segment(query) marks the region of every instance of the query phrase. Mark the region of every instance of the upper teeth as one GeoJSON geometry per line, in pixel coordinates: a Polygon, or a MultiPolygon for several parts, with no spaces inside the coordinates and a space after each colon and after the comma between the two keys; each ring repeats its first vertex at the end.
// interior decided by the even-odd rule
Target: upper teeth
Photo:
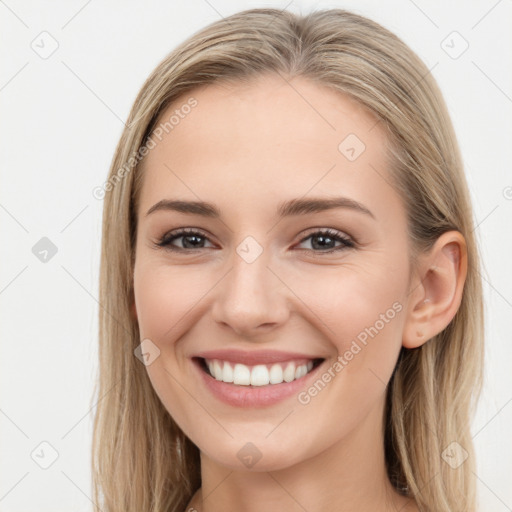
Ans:
{"type": "Polygon", "coordinates": [[[292,361],[284,363],[277,363],[270,365],[261,364],[253,366],[249,366],[239,363],[232,363],[215,359],[211,360],[205,359],[207,365],[212,376],[217,380],[238,385],[243,385],[262,386],[270,384],[279,384],[283,382],[290,382],[306,375],[313,368],[313,361],[311,360],[303,364],[298,364],[292,361]]]}

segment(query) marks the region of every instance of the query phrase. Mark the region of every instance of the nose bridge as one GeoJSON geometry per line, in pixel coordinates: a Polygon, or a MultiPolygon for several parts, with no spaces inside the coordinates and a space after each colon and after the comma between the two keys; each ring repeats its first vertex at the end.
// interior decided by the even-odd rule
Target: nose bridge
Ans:
{"type": "Polygon", "coordinates": [[[275,324],[281,323],[287,317],[286,296],[285,287],[268,267],[271,263],[271,253],[262,246],[253,237],[247,237],[236,247],[231,259],[231,269],[226,276],[219,294],[216,299],[214,309],[215,320],[229,325],[238,333],[248,332],[262,325],[275,324]]]}
{"type": "Polygon", "coordinates": [[[232,290],[238,295],[240,294],[245,295],[252,294],[260,297],[267,294],[270,283],[268,278],[271,273],[268,268],[270,261],[270,252],[261,248],[261,252],[254,247],[244,242],[237,247],[236,252],[232,259],[231,284],[232,290]],[[244,289],[248,293],[244,294],[244,289]]]}

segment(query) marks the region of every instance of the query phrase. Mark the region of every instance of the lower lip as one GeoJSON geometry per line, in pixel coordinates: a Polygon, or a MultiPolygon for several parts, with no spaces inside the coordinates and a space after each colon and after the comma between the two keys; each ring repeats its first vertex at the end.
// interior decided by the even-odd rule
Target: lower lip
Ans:
{"type": "Polygon", "coordinates": [[[296,395],[306,387],[311,379],[313,379],[325,362],[325,360],[304,376],[298,379],[288,383],[284,382],[280,384],[271,384],[264,386],[248,386],[236,385],[217,380],[202,369],[201,362],[197,360],[192,361],[206,386],[219,400],[232,406],[248,408],[249,407],[264,407],[272,405],[292,396],[296,395]]]}

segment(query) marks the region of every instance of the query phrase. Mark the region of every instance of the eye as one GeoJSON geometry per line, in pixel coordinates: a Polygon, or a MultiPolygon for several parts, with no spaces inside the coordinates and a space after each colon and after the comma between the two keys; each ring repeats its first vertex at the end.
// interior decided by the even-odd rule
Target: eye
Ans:
{"type": "MultiPolygon", "coordinates": [[[[313,248],[314,252],[329,253],[355,247],[355,245],[353,241],[336,230],[328,229],[323,230],[318,230],[309,234],[308,236],[302,239],[300,243],[303,243],[307,240],[311,240],[311,247],[313,248]],[[341,244],[337,246],[334,245],[337,241],[341,244]]],[[[303,250],[309,251],[312,249],[300,249],[303,250]]]]}
{"type": "MultiPolygon", "coordinates": [[[[354,243],[351,239],[332,229],[326,229],[324,230],[318,230],[311,233],[300,241],[300,245],[311,238],[311,249],[298,249],[310,252],[323,253],[329,253],[355,247],[354,243]],[[337,246],[333,245],[337,242],[341,245],[337,246]]],[[[202,232],[196,229],[188,228],[168,233],[161,238],[156,245],[172,251],[184,251],[208,248],[204,246],[205,241],[209,241],[209,238],[202,232]],[[182,248],[175,245],[172,242],[181,239],[182,248]]]]}
{"type": "Polygon", "coordinates": [[[160,247],[164,247],[169,250],[176,251],[182,251],[197,248],[201,249],[204,248],[204,241],[208,239],[206,235],[199,231],[194,229],[180,229],[179,231],[167,233],[156,245],[160,247]],[[182,239],[183,247],[178,247],[171,243],[178,239],[182,239]]]}

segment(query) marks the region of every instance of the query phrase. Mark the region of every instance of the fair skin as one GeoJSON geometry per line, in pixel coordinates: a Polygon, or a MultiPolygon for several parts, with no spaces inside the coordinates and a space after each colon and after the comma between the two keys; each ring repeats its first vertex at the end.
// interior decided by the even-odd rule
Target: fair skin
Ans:
{"type": "Polygon", "coordinates": [[[199,103],[144,159],[145,175],[137,213],[138,225],[134,279],[135,300],[134,309],[143,339],[150,339],[161,352],[147,369],[152,385],[167,410],[200,451],[202,486],[187,506],[200,512],[281,510],[294,511],[418,511],[415,501],[398,495],[386,475],[382,431],[385,391],[401,348],[417,348],[446,327],[459,307],[467,266],[464,239],[457,231],[446,232],[412,270],[410,266],[405,206],[392,186],[384,148],[386,136],[373,116],[348,97],[302,78],[294,78],[290,84],[273,74],[253,80],[250,84],[214,85],[197,89],[168,108],[165,119],[192,95],[199,103]],[[296,395],[264,408],[238,407],[219,401],[198,377],[190,357],[201,351],[213,349],[277,349],[324,357],[318,376],[326,372],[366,327],[372,326],[396,302],[402,307],[308,404],[300,403],[296,395]],[[323,198],[346,196],[370,209],[371,215],[347,207],[277,218],[278,204],[294,198],[323,198]],[[214,203],[221,213],[219,218],[161,209],[146,215],[149,209],[164,198],[214,203]],[[313,233],[329,228],[355,242],[353,246],[322,255],[325,250],[343,246],[332,238],[324,250],[313,233]],[[337,149],[348,134],[355,134],[367,147],[353,162],[337,149]],[[237,246],[250,235],[264,250],[250,265],[236,252],[237,246]],[[177,252],[155,245],[164,235],[179,228],[196,228],[203,234],[176,238],[172,243],[177,252]],[[236,454],[250,441],[262,456],[254,466],[248,468],[236,454]]]}

